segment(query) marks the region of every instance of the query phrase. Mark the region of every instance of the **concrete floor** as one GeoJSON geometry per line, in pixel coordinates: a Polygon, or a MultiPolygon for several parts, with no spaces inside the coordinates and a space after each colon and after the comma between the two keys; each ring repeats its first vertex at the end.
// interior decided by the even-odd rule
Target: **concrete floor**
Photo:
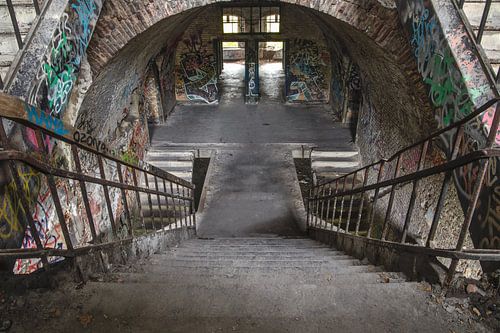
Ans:
{"type": "Polygon", "coordinates": [[[198,221],[198,234],[203,237],[219,237],[248,236],[265,234],[298,235],[304,227],[305,213],[291,152],[302,145],[340,151],[352,150],[353,146],[349,129],[331,120],[327,106],[319,105],[300,106],[281,103],[283,74],[280,63],[266,63],[261,66],[261,86],[262,100],[256,105],[246,105],[242,96],[244,89],[244,64],[226,63],[221,88],[221,101],[219,105],[178,105],[165,124],[152,126],[150,130],[152,147],[156,150],[185,149],[213,149],[217,153],[211,165],[204,212],[198,221]]]}
{"type": "Polygon", "coordinates": [[[220,144],[237,143],[258,143],[265,144],[270,143],[298,145],[302,144],[330,149],[344,150],[352,147],[351,132],[343,125],[332,121],[325,106],[292,106],[284,104],[261,103],[257,105],[248,105],[242,104],[222,104],[218,106],[202,105],[178,105],[165,124],[150,126],[151,141],[153,146],[182,146],[197,147],[216,146],[220,144]]]}
{"type": "Polygon", "coordinates": [[[207,188],[206,204],[200,217],[197,229],[198,237],[230,237],[253,236],[269,234],[296,236],[301,234],[300,227],[305,231],[305,213],[292,157],[290,151],[280,146],[259,145],[243,145],[237,148],[219,150],[212,162],[212,171],[210,175],[210,182],[207,188]]]}

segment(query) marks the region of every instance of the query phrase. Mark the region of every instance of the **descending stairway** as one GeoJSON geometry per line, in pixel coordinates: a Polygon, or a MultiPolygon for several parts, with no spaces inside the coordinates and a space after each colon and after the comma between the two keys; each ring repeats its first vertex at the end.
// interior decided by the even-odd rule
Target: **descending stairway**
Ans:
{"type": "MultiPolygon", "coordinates": [[[[1,0],[0,3],[0,74],[1,78],[5,83],[5,78],[11,64],[19,49],[11,19],[9,13],[7,5],[5,0],[1,0]]],[[[12,0],[13,5],[19,27],[20,32],[23,40],[28,33],[36,16],[33,0],[12,0]]],[[[40,6],[43,1],[39,1],[40,6]]]]}
{"type": "MultiPolygon", "coordinates": [[[[486,54],[489,58],[495,72],[498,73],[498,69],[500,65],[500,0],[492,0],[490,12],[487,20],[483,37],[481,43],[486,54]]],[[[486,0],[464,0],[464,11],[476,34],[479,28],[486,0]]]]}
{"type": "Polygon", "coordinates": [[[189,182],[193,181],[192,180],[193,168],[195,156],[195,152],[191,150],[168,150],[161,148],[153,148],[149,149],[145,161],[152,165],[172,174],[189,182]]]}
{"type": "Polygon", "coordinates": [[[334,179],[360,168],[359,153],[354,147],[353,149],[340,151],[326,150],[313,150],[311,154],[311,164],[314,175],[317,182],[334,179]]]}
{"type": "MultiPolygon", "coordinates": [[[[140,197],[145,225],[148,229],[154,226],[157,230],[162,224],[170,224],[176,222],[180,224],[182,219],[182,225],[185,225],[186,217],[190,215],[191,211],[190,203],[187,201],[171,199],[167,201],[162,196],[159,201],[155,195],[151,196],[141,192],[140,197]]],[[[194,155],[194,151],[169,151],[161,149],[150,149],[146,157],[146,161],[150,164],[187,181],[191,182],[193,173],[194,155]]],[[[165,189],[163,183],[158,183],[158,190],[177,195],[188,196],[187,190],[183,191],[174,184],[167,183],[165,189]]],[[[152,189],[156,189],[155,179],[152,175],[148,175],[147,183],[143,176],[140,185],[147,186],[152,189]]]]}
{"type": "MultiPolygon", "coordinates": [[[[191,239],[132,266],[124,266],[97,282],[91,282],[81,291],[75,290],[73,296],[80,301],[80,311],[92,319],[87,327],[87,331],[166,332],[363,332],[463,332],[469,329],[465,323],[451,322],[452,316],[441,307],[429,302],[429,298],[418,283],[406,282],[403,275],[385,272],[378,267],[368,265],[320,243],[304,238],[282,238],[267,236],[254,238],[191,239]]],[[[70,331],[82,331],[79,323],[69,315],[58,320],[56,324],[70,331]]],[[[47,332],[55,321],[46,321],[47,332]]]]}

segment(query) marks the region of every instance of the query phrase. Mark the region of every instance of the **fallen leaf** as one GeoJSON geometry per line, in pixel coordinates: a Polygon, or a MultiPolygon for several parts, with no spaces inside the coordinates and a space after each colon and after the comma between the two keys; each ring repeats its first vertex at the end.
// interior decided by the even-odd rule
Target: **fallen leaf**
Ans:
{"type": "Polygon", "coordinates": [[[78,319],[84,328],[87,328],[91,323],[93,319],[93,316],[90,314],[83,314],[79,316],[78,319]]]}

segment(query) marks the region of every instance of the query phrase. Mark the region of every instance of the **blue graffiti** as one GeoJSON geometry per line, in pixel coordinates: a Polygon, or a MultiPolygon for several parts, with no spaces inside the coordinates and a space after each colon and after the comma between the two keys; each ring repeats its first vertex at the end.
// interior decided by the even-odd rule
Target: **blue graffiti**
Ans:
{"type": "Polygon", "coordinates": [[[58,135],[63,136],[69,133],[69,130],[66,129],[64,123],[59,119],[53,117],[48,114],[39,111],[32,106],[27,107],[28,121],[49,131],[53,132],[58,135]]]}

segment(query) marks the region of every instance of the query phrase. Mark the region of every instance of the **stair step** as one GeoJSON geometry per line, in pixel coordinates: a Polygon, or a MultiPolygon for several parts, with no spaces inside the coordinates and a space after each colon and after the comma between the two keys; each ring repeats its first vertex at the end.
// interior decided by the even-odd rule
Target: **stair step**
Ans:
{"type": "Polygon", "coordinates": [[[291,272],[301,272],[309,274],[340,273],[349,274],[356,274],[362,272],[383,272],[381,268],[373,266],[357,265],[342,265],[340,262],[338,265],[320,266],[316,265],[304,266],[284,266],[241,266],[237,267],[219,266],[212,266],[208,267],[200,266],[179,265],[175,266],[168,265],[164,266],[155,264],[144,268],[145,272],[152,274],[163,273],[177,273],[203,275],[210,274],[248,274],[249,272],[256,273],[280,272],[284,274],[288,274],[291,272]]]}
{"type": "Polygon", "coordinates": [[[406,282],[405,277],[397,273],[384,273],[361,272],[355,275],[348,273],[307,274],[301,273],[294,274],[268,273],[255,273],[251,272],[245,275],[223,274],[219,274],[207,275],[202,279],[198,276],[179,274],[167,274],[163,273],[153,274],[122,272],[115,272],[106,276],[106,281],[118,281],[121,283],[158,283],[167,285],[171,288],[180,286],[184,284],[197,285],[202,287],[210,283],[211,285],[226,281],[234,285],[243,283],[248,284],[254,283],[258,279],[265,279],[267,285],[277,285],[303,284],[326,285],[349,283],[371,284],[376,283],[402,283],[406,282]]]}

